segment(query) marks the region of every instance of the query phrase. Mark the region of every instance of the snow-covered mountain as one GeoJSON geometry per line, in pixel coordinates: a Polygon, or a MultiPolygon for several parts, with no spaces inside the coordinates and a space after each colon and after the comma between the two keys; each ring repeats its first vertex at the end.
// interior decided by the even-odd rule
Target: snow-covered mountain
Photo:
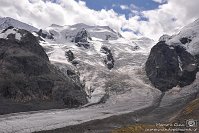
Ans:
{"type": "Polygon", "coordinates": [[[0,30],[8,28],[8,27],[12,26],[19,29],[25,29],[25,30],[33,32],[34,31],[38,31],[38,29],[32,26],[17,20],[9,17],[0,17],[0,30]]]}
{"type": "Polygon", "coordinates": [[[53,24],[50,27],[46,28],[46,32],[47,31],[50,33],[54,34],[54,35],[56,42],[60,42],[61,43],[66,40],[72,41],[70,40],[72,40],[75,35],[76,37],[77,32],[84,28],[89,33],[91,37],[95,40],[95,38],[103,40],[115,40],[122,37],[121,35],[110,28],[111,27],[105,26],[90,26],[82,23],[78,23],[80,24],[77,24],[69,26],[61,26],[53,24]]]}
{"type": "Polygon", "coordinates": [[[137,91],[131,87],[140,83],[133,75],[138,71],[134,69],[141,68],[146,60],[149,49],[153,46],[154,42],[153,40],[146,38],[142,38],[135,40],[128,40],[124,38],[118,33],[106,26],[90,26],[83,24],[78,24],[70,26],[59,26],[54,24],[44,30],[53,36],[54,39],[46,39],[40,43],[46,50],[50,60],[54,64],[60,69],[67,74],[67,70],[69,70],[78,73],[83,84],[85,84],[85,89],[89,97],[89,101],[92,103],[100,102],[100,100],[104,100],[104,96],[105,98],[110,99],[111,95],[115,95],[115,93],[122,94],[124,93],[128,95],[137,91]],[[77,42],[76,38],[80,36],[86,42],[77,42]],[[70,53],[74,56],[72,61],[67,53],[70,53]],[[85,34],[85,38],[83,37],[85,34]]]}
{"type": "MultiPolygon", "coordinates": [[[[133,40],[128,40],[121,36],[121,34],[113,30],[107,26],[91,26],[83,24],[82,23],[69,26],[61,26],[53,24],[45,29],[39,30],[31,26],[11,18],[1,18],[0,21],[2,23],[0,26],[1,29],[7,28],[10,26],[17,28],[25,29],[33,33],[40,40],[40,44],[45,50],[51,62],[67,76],[71,77],[74,81],[79,82],[85,86],[85,90],[88,96],[89,104],[108,101],[106,100],[113,101],[124,101],[118,98],[122,93],[128,100],[128,98],[132,99],[133,96],[146,98],[144,91],[147,92],[148,98],[151,97],[153,100],[153,97],[157,92],[152,89],[150,89],[143,87],[142,91],[138,91],[139,87],[134,87],[145,84],[140,78],[143,78],[143,76],[135,73],[143,72],[142,68],[147,58],[150,48],[154,45],[154,41],[150,39],[146,38],[135,39],[133,40]],[[129,95],[133,95],[130,98],[129,95]]],[[[16,39],[20,40],[20,37],[17,32],[13,33],[16,30],[9,30],[9,28],[6,32],[1,34],[1,38],[8,38],[9,34],[13,34],[16,39]]]]}
{"type": "MultiPolygon", "coordinates": [[[[5,41],[14,41],[19,48],[23,50],[23,45],[30,46],[26,43],[19,45],[25,35],[18,28],[26,29],[31,32],[30,36],[34,35],[33,44],[38,41],[45,51],[50,61],[50,66],[53,65],[62,73],[60,77],[66,77],[67,81],[71,81],[73,89],[69,87],[64,88],[55,86],[56,98],[65,98],[64,102],[70,104],[77,103],[79,99],[87,93],[87,100],[84,96],[84,104],[89,101],[83,108],[65,110],[59,110],[22,114],[18,114],[6,116],[0,118],[0,129],[11,132],[27,132],[43,130],[49,130],[82,123],[93,120],[107,118],[104,122],[111,129],[118,127],[124,124],[125,119],[130,123],[144,123],[149,122],[153,124],[161,122],[166,122],[177,115],[186,104],[198,96],[199,89],[198,85],[199,77],[197,71],[198,64],[197,60],[198,50],[198,21],[186,26],[179,34],[171,36],[165,35],[160,38],[160,42],[154,46],[155,42],[150,39],[145,37],[138,39],[127,40],[118,33],[106,26],[90,26],[83,24],[79,24],[68,26],[61,26],[54,24],[42,30],[36,30],[37,28],[31,28],[27,25],[16,20],[11,19],[7,22],[0,18],[0,22],[6,23],[0,26],[0,38],[5,41]],[[115,119],[110,124],[107,117],[115,117],[117,114],[119,119],[115,119]],[[124,114],[132,112],[132,117],[126,116],[124,117],[120,114],[124,114]],[[151,76],[157,81],[158,86],[151,80],[151,76]],[[83,88],[85,92],[83,94],[80,88],[83,88]],[[89,105],[98,104],[95,106],[89,106],[89,105]],[[162,83],[167,85],[162,87],[162,83]],[[80,89],[76,89],[76,84],[80,89]],[[82,93],[75,93],[80,91],[82,93]],[[145,64],[146,61],[150,62],[145,64]],[[7,25],[4,31],[5,25],[7,25]]],[[[15,47],[12,47],[10,53],[22,58],[27,55],[22,53],[23,57],[17,52],[15,47]]],[[[47,86],[52,85],[45,82],[41,85],[47,86]]],[[[60,85],[60,79],[54,80],[60,85]]],[[[11,64],[3,62],[6,66],[11,64]]],[[[28,64],[23,59],[22,63],[28,64]]],[[[6,54],[2,54],[0,57],[6,56],[6,54]]],[[[46,67],[42,65],[44,71],[46,67]]],[[[27,70],[32,72],[32,68],[27,70]]],[[[43,77],[38,76],[43,81],[43,77]]],[[[67,87],[68,82],[64,82],[67,87]]],[[[8,90],[5,94],[10,94],[8,90]]],[[[51,94],[50,90],[47,94],[51,94]]],[[[35,50],[36,54],[39,51],[35,50]]],[[[32,61],[37,64],[37,61],[32,61]]]]}
{"type": "MultiPolygon", "coordinates": [[[[154,41],[146,38],[142,38],[135,40],[128,40],[124,38],[118,33],[106,26],[90,26],[82,24],[77,24],[70,26],[64,26],[52,25],[48,28],[37,31],[37,32],[30,30],[34,36],[38,39],[40,44],[44,49],[51,63],[63,73],[68,81],[72,80],[75,85],[67,87],[70,83],[66,82],[66,87],[54,86],[52,96],[63,101],[59,102],[62,103],[80,105],[78,100],[82,98],[82,103],[86,102],[84,98],[84,93],[80,93],[82,86],[87,94],[87,99],[88,103],[83,106],[86,108],[67,110],[66,115],[61,113],[57,118],[64,118],[58,120],[49,120],[45,123],[57,122],[62,124],[62,126],[59,125],[44,129],[51,129],[65,126],[71,123],[64,117],[68,116],[75,120],[78,119],[82,122],[99,118],[104,118],[113,115],[126,113],[153,105],[155,101],[160,98],[161,92],[148,84],[144,82],[148,82],[143,67],[149,53],[149,49],[154,45],[154,41]],[[96,104],[98,105],[95,106],[89,106],[96,104]],[[74,113],[72,115],[67,113],[74,113]],[[79,88],[75,86],[77,84],[79,88]],[[102,104],[98,104],[96,103],[104,103],[102,104]],[[72,88],[76,88],[76,90],[72,88]],[[82,119],[78,117],[82,117],[82,119]]],[[[11,36],[16,42],[20,42],[24,35],[18,32],[18,28],[12,28],[16,26],[11,24],[12,27],[7,27],[6,31],[3,28],[0,32],[0,39],[9,40],[11,36]]],[[[50,82],[46,82],[42,85],[46,87],[41,90],[46,90],[51,84],[52,80],[50,78],[50,82]]],[[[60,85],[60,78],[54,81],[60,85]]],[[[29,122],[33,122],[30,126],[38,124],[31,120],[29,122]]],[[[15,129],[9,129],[5,126],[6,129],[11,130],[15,133],[15,129]]],[[[36,128],[31,131],[37,131],[41,128],[36,128]]],[[[43,126],[43,123],[38,122],[39,125],[43,126]]],[[[21,129],[24,133],[29,131],[21,129]]],[[[52,91],[48,91],[48,97],[52,91]]],[[[3,123],[0,123],[0,130],[1,128],[3,123]]],[[[48,76],[43,78],[48,80],[48,76]]],[[[48,120],[41,117],[44,121],[48,120]]],[[[38,91],[42,94],[44,92],[38,91]]],[[[73,120],[71,120],[72,124],[73,120]]]]}

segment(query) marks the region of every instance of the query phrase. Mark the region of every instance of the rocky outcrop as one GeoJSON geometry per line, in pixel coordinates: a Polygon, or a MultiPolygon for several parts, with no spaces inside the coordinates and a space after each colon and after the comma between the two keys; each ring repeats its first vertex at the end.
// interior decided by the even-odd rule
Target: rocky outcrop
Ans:
{"type": "Polygon", "coordinates": [[[54,35],[51,33],[45,32],[41,29],[36,33],[40,36],[39,37],[50,39],[54,39],[54,35]]]}
{"type": "Polygon", "coordinates": [[[90,35],[87,31],[87,30],[83,28],[82,30],[78,32],[73,41],[74,42],[78,44],[75,44],[79,47],[83,47],[82,46],[87,49],[90,47],[89,40],[93,40],[92,39],[90,35]]]}
{"type": "Polygon", "coordinates": [[[186,37],[182,37],[181,39],[180,37],[180,42],[183,44],[190,43],[192,40],[190,38],[186,37]]]}
{"type": "Polygon", "coordinates": [[[108,49],[108,48],[104,46],[101,48],[101,52],[107,55],[105,59],[104,58],[104,62],[109,70],[111,70],[114,66],[114,62],[115,62],[112,54],[110,49],[108,49]]]}
{"type": "Polygon", "coordinates": [[[162,91],[166,91],[169,89],[178,85],[181,86],[185,86],[191,84],[195,79],[197,71],[197,62],[194,56],[187,52],[182,46],[178,45],[174,46],[170,45],[167,45],[165,41],[160,41],[162,42],[157,43],[151,50],[150,54],[146,63],[145,69],[148,77],[154,86],[162,91]]]}
{"type": "Polygon", "coordinates": [[[111,35],[106,35],[106,40],[109,40],[111,37],[111,35]]]}
{"type": "Polygon", "coordinates": [[[71,50],[67,50],[69,51],[65,52],[65,56],[67,57],[69,61],[73,61],[75,58],[73,52],[71,50]]]}
{"type": "Polygon", "coordinates": [[[81,31],[79,31],[75,37],[74,43],[75,42],[76,43],[80,42],[84,43],[89,41],[87,40],[92,40],[92,39],[86,29],[83,28],[81,31]]]}
{"type": "Polygon", "coordinates": [[[39,44],[35,36],[26,30],[14,29],[16,33],[12,33],[14,37],[10,38],[2,38],[0,40],[0,99],[4,99],[0,101],[0,114],[4,113],[8,113],[22,111],[26,111],[44,109],[55,108],[72,107],[76,107],[87,103],[86,94],[81,86],[77,85],[72,79],[68,77],[63,74],[52,65],[50,63],[48,57],[41,46],[39,44]],[[20,33],[20,38],[16,39],[16,36],[19,36],[20,33]],[[3,108],[6,103],[6,109],[3,108]],[[39,102],[38,106],[34,105],[39,102]]]}
{"type": "Polygon", "coordinates": [[[89,42],[79,42],[75,45],[79,47],[84,47],[85,49],[89,49],[90,47],[90,46],[89,42]]]}
{"type": "Polygon", "coordinates": [[[76,60],[75,59],[74,53],[70,50],[69,50],[65,52],[65,55],[69,62],[70,62],[75,66],[80,63],[76,60]]]}

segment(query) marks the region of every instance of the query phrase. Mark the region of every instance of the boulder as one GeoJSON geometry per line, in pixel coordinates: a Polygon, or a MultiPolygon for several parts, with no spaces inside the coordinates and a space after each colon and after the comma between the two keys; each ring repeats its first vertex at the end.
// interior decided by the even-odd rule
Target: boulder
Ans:
{"type": "Polygon", "coordinates": [[[194,56],[192,55],[188,52],[182,46],[178,45],[174,46],[168,45],[164,41],[160,41],[152,48],[149,56],[145,65],[146,74],[153,85],[160,90],[164,92],[178,85],[182,87],[191,84],[195,79],[197,71],[197,62],[194,56]]]}

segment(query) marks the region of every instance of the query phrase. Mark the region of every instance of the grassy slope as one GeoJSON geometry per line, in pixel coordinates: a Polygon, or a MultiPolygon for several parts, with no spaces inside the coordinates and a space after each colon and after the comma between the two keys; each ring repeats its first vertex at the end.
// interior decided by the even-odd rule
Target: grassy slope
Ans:
{"type": "MultiPolygon", "coordinates": [[[[184,122],[184,124],[186,120],[190,119],[199,120],[199,98],[196,99],[192,101],[183,109],[182,110],[177,117],[173,118],[171,121],[171,123],[180,123],[184,122]]],[[[146,129],[149,129],[158,128],[154,125],[142,124],[136,124],[134,125],[133,125],[126,127],[118,129],[113,130],[111,133],[141,133],[145,132],[146,129]]],[[[198,125],[198,129],[199,131],[199,127],[198,125]]],[[[163,133],[165,132],[160,132],[163,133]]],[[[169,133],[168,131],[167,133],[169,133]]]]}

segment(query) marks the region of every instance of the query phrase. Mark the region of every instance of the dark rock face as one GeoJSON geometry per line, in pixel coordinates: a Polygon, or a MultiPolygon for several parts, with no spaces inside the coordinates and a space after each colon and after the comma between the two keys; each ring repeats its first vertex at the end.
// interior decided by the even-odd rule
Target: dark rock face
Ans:
{"type": "Polygon", "coordinates": [[[70,49],[69,51],[65,52],[65,56],[67,57],[69,61],[73,61],[75,58],[73,53],[70,49]]]}
{"type": "Polygon", "coordinates": [[[109,40],[111,37],[111,35],[106,35],[106,40],[109,40]]]}
{"type": "Polygon", "coordinates": [[[75,43],[81,42],[84,43],[88,42],[88,38],[89,40],[93,40],[92,39],[89,34],[86,30],[86,29],[83,28],[81,31],[79,31],[75,37],[74,42],[75,40],[75,43]]]}
{"type": "Polygon", "coordinates": [[[76,66],[80,63],[76,60],[73,60],[71,63],[75,66],[76,66]]]}
{"type": "Polygon", "coordinates": [[[184,37],[180,39],[180,42],[183,44],[190,43],[192,40],[190,38],[184,37]]]}
{"type": "Polygon", "coordinates": [[[106,64],[108,69],[111,70],[114,66],[114,62],[115,62],[112,54],[110,49],[108,49],[108,48],[103,46],[101,49],[101,52],[107,55],[106,59],[104,59],[104,63],[106,64]]]}
{"type": "Polygon", "coordinates": [[[181,86],[185,86],[190,84],[195,80],[197,69],[197,63],[194,56],[193,56],[189,53],[182,47],[178,45],[179,46],[171,46],[167,45],[164,41],[157,43],[151,50],[150,54],[146,63],[145,69],[148,77],[154,86],[162,91],[166,91],[169,89],[178,85],[181,86]]]}
{"type": "Polygon", "coordinates": [[[90,47],[90,46],[89,42],[79,42],[75,45],[79,47],[84,47],[85,49],[89,49],[90,47]]]}
{"type": "Polygon", "coordinates": [[[71,50],[67,50],[69,51],[65,52],[66,59],[67,57],[69,62],[70,62],[75,66],[80,63],[76,60],[75,61],[75,57],[72,51],[71,50]]]}
{"type": "Polygon", "coordinates": [[[50,39],[54,39],[54,35],[52,33],[48,34],[50,33],[43,33],[43,30],[41,28],[37,33],[39,36],[45,38],[50,39]]]}
{"type": "Polygon", "coordinates": [[[42,37],[45,38],[47,37],[47,34],[44,34],[42,31],[42,29],[40,29],[37,34],[42,37]]]}
{"type": "Polygon", "coordinates": [[[43,49],[39,44],[35,36],[33,36],[30,32],[23,30],[18,30],[18,33],[22,34],[21,40],[9,39],[0,39],[0,99],[2,99],[0,102],[0,114],[7,113],[22,111],[38,110],[42,109],[57,108],[70,107],[68,108],[79,106],[87,103],[86,94],[81,86],[77,85],[72,79],[64,75],[52,65],[51,65],[47,56],[43,49]],[[33,103],[39,103],[37,106],[33,103]]]}
{"type": "Polygon", "coordinates": [[[5,33],[8,29],[14,29],[14,27],[12,26],[10,26],[8,27],[1,32],[1,33],[5,33]]]}
{"type": "Polygon", "coordinates": [[[80,80],[79,73],[74,71],[75,70],[69,70],[68,68],[67,73],[67,75],[77,84],[82,87],[84,86],[81,82],[80,80]]]}
{"type": "Polygon", "coordinates": [[[134,50],[136,50],[140,49],[140,48],[137,44],[134,48],[134,50]]]}
{"type": "Polygon", "coordinates": [[[88,40],[92,40],[92,39],[89,34],[86,30],[86,29],[83,28],[82,30],[78,32],[73,41],[73,42],[77,43],[76,46],[81,47],[83,47],[87,49],[90,48],[90,44],[89,44],[88,40]]]}

